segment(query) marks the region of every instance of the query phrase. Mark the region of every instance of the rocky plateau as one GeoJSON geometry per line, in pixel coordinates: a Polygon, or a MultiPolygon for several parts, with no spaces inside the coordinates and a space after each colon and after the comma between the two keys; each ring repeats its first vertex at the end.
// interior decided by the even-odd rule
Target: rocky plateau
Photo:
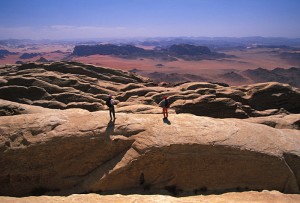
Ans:
{"type": "Polygon", "coordinates": [[[251,200],[258,202],[299,202],[300,184],[300,90],[287,84],[272,82],[240,86],[229,86],[200,82],[189,82],[177,84],[161,83],[157,84],[148,79],[132,73],[75,62],[53,62],[49,63],[31,63],[19,65],[8,65],[0,68],[0,195],[12,197],[0,197],[2,202],[25,201],[56,201],[82,201],[89,197],[90,201],[143,202],[152,202],[164,199],[167,202],[246,202],[251,200]],[[113,95],[116,102],[117,120],[110,120],[105,102],[109,94],[113,95]],[[163,96],[167,96],[171,104],[169,119],[162,119],[160,104],[163,96]],[[26,197],[31,195],[50,195],[56,197],[26,197]],[[58,197],[58,195],[72,195],[67,197],[58,197]],[[178,196],[182,198],[169,197],[164,195],[178,196]],[[143,196],[128,194],[143,194],[143,196]]]}

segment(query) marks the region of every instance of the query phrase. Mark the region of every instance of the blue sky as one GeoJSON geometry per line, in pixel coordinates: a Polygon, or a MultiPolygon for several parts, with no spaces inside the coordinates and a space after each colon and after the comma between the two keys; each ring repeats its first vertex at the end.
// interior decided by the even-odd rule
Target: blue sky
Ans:
{"type": "Polygon", "coordinates": [[[69,39],[94,38],[150,37],[200,36],[217,37],[244,37],[249,36],[282,37],[296,38],[300,37],[300,0],[0,0],[0,39],[15,38],[48,39],[69,39]]]}

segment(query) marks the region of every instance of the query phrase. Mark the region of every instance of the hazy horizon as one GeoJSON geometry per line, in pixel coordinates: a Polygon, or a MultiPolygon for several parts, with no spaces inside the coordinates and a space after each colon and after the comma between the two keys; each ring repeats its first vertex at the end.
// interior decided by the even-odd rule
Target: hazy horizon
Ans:
{"type": "Polygon", "coordinates": [[[116,38],[122,39],[131,38],[176,37],[249,37],[253,36],[270,37],[300,38],[300,24],[298,21],[300,18],[300,1],[296,0],[255,0],[251,1],[243,0],[167,0],[162,1],[140,0],[130,0],[126,1],[116,0],[41,0],[32,0],[28,1],[16,0],[0,1],[0,39],[30,39],[39,40],[43,39],[58,40],[116,38]]]}

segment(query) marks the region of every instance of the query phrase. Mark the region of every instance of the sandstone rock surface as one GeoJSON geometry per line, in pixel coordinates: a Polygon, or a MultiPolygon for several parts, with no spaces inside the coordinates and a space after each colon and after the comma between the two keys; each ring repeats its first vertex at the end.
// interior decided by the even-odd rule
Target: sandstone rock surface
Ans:
{"type": "Polygon", "coordinates": [[[41,108],[43,107],[29,105],[12,102],[0,99],[0,116],[10,116],[24,114],[31,114],[38,113],[49,112],[54,111],[54,110],[46,108],[41,108]]]}
{"type": "Polygon", "coordinates": [[[107,195],[103,196],[96,194],[76,194],[69,196],[65,197],[61,196],[48,196],[15,198],[13,197],[0,197],[0,201],[4,203],[20,202],[21,203],[37,203],[44,202],[42,203],[63,202],[82,202],[95,203],[93,202],[110,203],[112,202],[117,203],[155,203],[159,202],[172,203],[197,203],[201,202],[218,203],[259,203],[296,203],[300,202],[300,195],[283,194],[279,192],[275,191],[268,191],[258,192],[250,191],[252,192],[232,193],[228,193],[220,195],[214,195],[182,197],[175,197],[159,195],[107,195]]]}
{"type": "Polygon", "coordinates": [[[225,87],[221,85],[204,82],[189,82],[177,85],[161,86],[151,82],[146,78],[127,72],[74,62],[55,62],[51,63],[33,63],[11,66],[7,66],[0,69],[0,99],[3,99],[15,102],[56,109],[82,108],[91,111],[96,111],[106,109],[105,101],[109,94],[113,95],[118,102],[122,107],[122,112],[132,112],[138,110],[134,113],[149,112],[147,113],[161,112],[156,110],[146,111],[142,110],[136,105],[148,105],[146,109],[158,109],[163,96],[168,96],[170,100],[172,109],[177,113],[189,113],[200,116],[207,116],[219,118],[244,118],[266,116],[287,113],[291,113],[296,114],[300,113],[300,90],[285,84],[275,82],[261,83],[250,85],[225,87]]]}
{"type": "Polygon", "coordinates": [[[228,198],[234,202],[241,202],[255,198],[259,202],[276,202],[276,197],[282,202],[297,201],[300,195],[289,195],[276,192],[242,192],[247,191],[275,190],[286,193],[300,193],[300,133],[299,129],[300,97],[299,89],[280,83],[272,82],[230,87],[219,84],[200,82],[191,82],[163,85],[156,84],[143,77],[122,71],[74,62],[54,62],[52,63],[34,63],[1,67],[0,73],[0,195],[11,196],[48,195],[66,195],[95,192],[102,195],[115,194],[140,194],[156,196],[124,196],[74,195],[66,197],[31,197],[20,199],[1,197],[0,201],[75,201],[87,197],[91,202],[95,200],[108,201],[145,201],[190,202],[206,201],[227,202],[228,198]],[[117,120],[110,121],[105,102],[108,94],[113,94],[116,104],[117,120]],[[169,111],[169,119],[162,119],[161,106],[163,96],[167,96],[171,104],[169,111]],[[177,198],[156,195],[186,196],[204,194],[218,194],[227,193],[219,196],[201,196],[177,198]]]}
{"type": "Polygon", "coordinates": [[[300,114],[294,114],[286,115],[282,114],[280,115],[276,115],[264,117],[249,118],[244,121],[263,124],[268,126],[280,129],[293,129],[300,130],[300,114]]]}
{"type": "Polygon", "coordinates": [[[206,117],[200,117],[188,114],[171,114],[169,120],[162,120],[161,115],[149,114],[132,114],[118,113],[115,121],[109,121],[108,112],[90,112],[79,109],[69,109],[67,110],[53,110],[49,112],[0,117],[0,195],[21,196],[44,194],[51,194],[62,195],[87,192],[97,192],[103,194],[121,193],[128,194],[136,193],[147,194],[170,194],[178,196],[236,191],[259,190],[276,190],[287,193],[299,193],[300,177],[300,134],[299,130],[283,129],[275,129],[264,125],[241,121],[236,119],[217,119],[206,117]]]}

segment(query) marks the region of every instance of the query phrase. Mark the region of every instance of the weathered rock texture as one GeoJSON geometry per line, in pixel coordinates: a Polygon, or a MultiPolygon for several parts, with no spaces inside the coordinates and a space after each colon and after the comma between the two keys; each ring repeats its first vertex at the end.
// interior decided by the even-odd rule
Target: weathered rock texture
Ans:
{"type": "Polygon", "coordinates": [[[155,84],[145,78],[126,72],[73,62],[57,62],[53,63],[33,63],[0,68],[0,195],[22,196],[48,194],[53,195],[67,195],[77,193],[95,192],[103,194],[113,194],[117,193],[128,194],[136,193],[145,194],[168,194],[179,196],[254,190],[275,190],[287,193],[299,193],[300,179],[300,133],[299,129],[300,95],[299,89],[287,85],[274,82],[232,87],[226,87],[217,84],[194,82],[164,86],[155,84]],[[110,93],[116,100],[117,120],[109,121],[108,111],[99,111],[107,108],[104,101],[110,93]],[[171,104],[169,120],[162,120],[160,104],[163,96],[168,96],[171,104]],[[243,121],[235,118],[245,118],[243,121]]]}
{"type": "Polygon", "coordinates": [[[268,191],[258,192],[250,191],[252,192],[233,193],[235,192],[218,195],[213,195],[182,197],[175,197],[159,195],[107,195],[103,196],[96,194],[76,194],[69,196],[65,197],[61,196],[48,196],[16,198],[12,197],[0,197],[0,201],[6,203],[16,202],[25,203],[37,203],[44,202],[42,203],[63,202],[87,202],[94,203],[92,202],[111,203],[111,202],[118,203],[155,203],[159,202],[172,203],[197,203],[201,202],[218,203],[259,203],[300,203],[300,195],[283,194],[279,192],[275,191],[268,191]]]}
{"type": "Polygon", "coordinates": [[[10,116],[24,114],[30,114],[48,112],[55,111],[54,109],[50,109],[37,106],[22,104],[14,102],[12,102],[0,99],[0,116],[10,116]]]}
{"type": "Polygon", "coordinates": [[[115,86],[124,86],[124,84],[133,83],[141,83],[146,85],[147,80],[139,76],[126,72],[88,65],[71,62],[65,63],[59,62],[45,64],[39,63],[31,63],[18,66],[8,66],[5,68],[0,69],[0,98],[16,102],[57,109],[78,108],[82,108],[91,111],[95,111],[103,109],[104,100],[105,100],[108,94],[115,94],[120,90],[115,86]]]}
{"type": "Polygon", "coordinates": [[[59,109],[80,108],[92,111],[102,110],[107,108],[104,102],[108,94],[112,94],[115,98],[117,104],[116,112],[153,113],[162,113],[159,105],[163,96],[168,96],[171,102],[171,113],[189,113],[200,116],[207,116],[219,118],[244,118],[274,115],[279,114],[300,113],[300,90],[285,84],[273,82],[242,86],[238,86],[226,87],[216,84],[196,82],[192,82],[165,87],[151,82],[147,79],[127,72],[73,62],[55,62],[53,63],[34,63],[12,66],[7,66],[0,69],[0,99],[5,99],[10,101],[55,109],[59,109]]]}
{"type": "Polygon", "coordinates": [[[44,194],[68,194],[90,192],[96,192],[104,194],[118,193],[165,194],[179,195],[204,194],[219,192],[257,190],[275,190],[287,193],[299,193],[300,177],[300,131],[288,129],[276,129],[264,125],[241,121],[237,119],[217,119],[206,117],[200,117],[188,114],[171,114],[169,120],[162,120],[161,115],[145,114],[132,114],[118,113],[116,121],[109,121],[108,112],[90,112],[78,109],[54,110],[48,112],[0,117],[0,195],[21,196],[44,194]]]}
{"type": "Polygon", "coordinates": [[[292,114],[288,115],[280,114],[282,115],[278,115],[263,117],[250,118],[245,120],[246,121],[250,122],[263,124],[272,127],[282,129],[295,129],[300,130],[300,114],[292,114]]]}

